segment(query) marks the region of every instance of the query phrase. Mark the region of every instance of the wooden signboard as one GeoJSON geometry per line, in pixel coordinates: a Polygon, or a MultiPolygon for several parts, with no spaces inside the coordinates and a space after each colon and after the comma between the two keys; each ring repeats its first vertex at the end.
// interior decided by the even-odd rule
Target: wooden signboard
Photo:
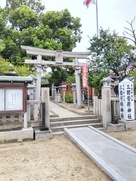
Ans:
{"type": "Polygon", "coordinates": [[[5,88],[0,87],[0,111],[1,113],[10,112],[15,112],[13,111],[19,112],[23,112],[24,110],[24,91],[23,87],[11,88],[13,87],[3,87],[5,88]]]}

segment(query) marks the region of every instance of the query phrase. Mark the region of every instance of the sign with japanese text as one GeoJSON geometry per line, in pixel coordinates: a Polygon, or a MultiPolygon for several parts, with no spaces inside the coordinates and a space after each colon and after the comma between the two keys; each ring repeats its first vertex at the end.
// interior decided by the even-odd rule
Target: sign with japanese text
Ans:
{"type": "Polygon", "coordinates": [[[88,64],[86,63],[82,63],[82,87],[84,88],[88,88],[88,64]]]}
{"type": "Polygon", "coordinates": [[[23,88],[0,88],[0,95],[1,93],[0,100],[1,104],[0,105],[0,112],[18,111],[23,111],[23,88]]]}
{"type": "Polygon", "coordinates": [[[134,120],[134,89],[133,82],[126,79],[123,80],[123,81],[119,83],[119,94],[120,110],[120,116],[122,119],[129,120],[134,120]]]}

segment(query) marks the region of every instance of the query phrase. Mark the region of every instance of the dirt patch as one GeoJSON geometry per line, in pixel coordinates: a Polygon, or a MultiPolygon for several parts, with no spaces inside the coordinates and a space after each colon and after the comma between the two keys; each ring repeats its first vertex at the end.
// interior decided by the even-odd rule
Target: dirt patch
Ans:
{"type": "MultiPolygon", "coordinates": [[[[80,149],[65,136],[61,135],[62,136],[56,136],[50,139],[43,141],[36,141],[17,143],[0,144],[0,180],[3,181],[62,181],[110,181],[112,180],[96,166],[80,149]]],[[[110,133],[106,131],[103,131],[114,137],[135,148],[136,148],[136,130],[127,131],[119,132],[114,132],[110,133]]]]}
{"type": "Polygon", "coordinates": [[[102,172],[80,149],[65,136],[61,135],[62,136],[56,136],[50,139],[43,141],[36,141],[19,143],[15,143],[1,144],[0,147],[0,180],[3,181],[61,181],[111,181],[111,179],[102,172]]]}

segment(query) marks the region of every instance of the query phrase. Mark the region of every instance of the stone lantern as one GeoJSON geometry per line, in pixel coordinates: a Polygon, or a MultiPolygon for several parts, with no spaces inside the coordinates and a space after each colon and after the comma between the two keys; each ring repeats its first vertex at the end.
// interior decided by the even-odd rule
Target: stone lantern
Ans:
{"type": "Polygon", "coordinates": [[[108,77],[104,78],[100,81],[103,82],[103,87],[108,87],[106,88],[110,87],[111,87],[111,86],[114,81],[111,77],[108,77]]]}
{"type": "Polygon", "coordinates": [[[111,123],[111,85],[114,80],[110,77],[105,77],[107,78],[104,78],[100,81],[103,82],[102,93],[102,111],[103,127],[106,128],[107,128],[108,123],[111,123]]]}

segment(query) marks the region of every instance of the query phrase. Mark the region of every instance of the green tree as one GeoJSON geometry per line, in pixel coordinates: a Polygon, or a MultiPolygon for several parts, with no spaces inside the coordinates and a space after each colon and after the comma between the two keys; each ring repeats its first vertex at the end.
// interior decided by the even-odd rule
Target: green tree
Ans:
{"type": "Polygon", "coordinates": [[[89,79],[89,84],[93,86],[99,91],[101,86],[100,80],[105,76],[108,74],[109,70],[112,70],[115,75],[120,77],[120,81],[121,80],[127,75],[127,71],[126,71],[129,64],[136,61],[135,46],[134,48],[131,44],[130,46],[125,39],[118,37],[118,35],[114,32],[110,32],[110,30],[106,30],[100,29],[99,37],[94,36],[93,38],[90,38],[90,45],[89,50],[93,53],[90,59],[90,63],[89,61],[90,66],[89,79]],[[91,78],[93,75],[94,79],[91,78]]]}
{"type": "Polygon", "coordinates": [[[5,48],[5,46],[4,42],[0,39],[0,52],[2,52],[5,48]]]}
{"type": "MultiPolygon", "coordinates": [[[[26,0],[7,0],[6,8],[0,11],[0,15],[2,18],[2,24],[0,20],[0,27],[4,25],[4,29],[3,33],[0,38],[4,41],[5,45],[5,49],[1,52],[1,56],[5,59],[8,59],[14,65],[18,65],[19,62],[23,62],[26,58],[30,58],[25,52],[26,51],[21,50],[20,46],[23,45],[53,50],[60,50],[71,51],[76,46],[76,42],[79,42],[81,38],[81,33],[80,27],[81,29],[80,19],[72,17],[68,10],[64,10],[60,12],[55,12],[55,11],[43,13],[41,7],[36,3],[41,1],[30,0],[24,1],[26,0]],[[37,13],[36,6],[41,13],[37,13]],[[6,27],[3,23],[7,22],[6,27]],[[5,16],[5,22],[3,20],[5,16]]],[[[33,56],[31,58],[35,59],[37,57],[33,56]]],[[[42,57],[45,59],[50,59],[47,57],[42,57]]]]}
{"type": "Polygon", "coordinates": [[[37,27],[38,23],[38,17],[34,11],[26,5],[23,5],[18,8],[14,10],[10,11],[9,17],[9,21],[11,25],[11,28],[21,31],[26,28],[31,27],[37,27]]]}
{"type": "Polygon", "coordinates": [[[18,8],[22,5],[26,5],[30,8],[34,10],[37,14],[41,14],[45,7],[42,5],[40,0],[6,0],[6,9],[8,12],[12,10],[16,10],[18,8]]]}
{"type": "Polygon", "coordinates": [[[70,73],[66,71],[66,69],[60,67],[54,68],[56,67],[52,67],[51,77],[49,78],[49,82],[52,83],[54,83],[54,85],[59,86],[62,82],[66,81],[67,78],[69,74],[70,73]]]}
{"type": "Polygon", "coordinates": [[[11,68],[11,67],[10,63],[6,61],[1,57],[0,58],[0,75],[3,75],[8,72],[11,68]]]}
{"type": "Polygon", "coordinates": [[[76,82],[75,79],[75,75],[71,75],[69,76],[68,76],[66,80],[71,84],[76,82]]]}
{"type": "Polygon", "coordinates": [[[56,12],[52,11],[50,11],[46,13],[41,15],[40,19],[43,25],[46,26],[48,25],[52,33],[52,38],[56,41],[54,42],[61,43],[62,45],[62,49],[65,51],[72,51],[72,50],[76,45],[77,42],[80,42],[82,33],[80,29],[81,27],[80,20],[81,19],[76,17],[76,18],[71,16],[70,12],[66,9],[63,10],[59,12],[57,10],[56,12]]]}
{"type": "Polygon", "coordinates": [[[36,74],[35,71],[33,71],[26,66],[27,65],[23,65],[21,66],[14,66],[14,69],[16,73],[20,76],[29,76],[31,74],[35,75],[36,74]]]}

